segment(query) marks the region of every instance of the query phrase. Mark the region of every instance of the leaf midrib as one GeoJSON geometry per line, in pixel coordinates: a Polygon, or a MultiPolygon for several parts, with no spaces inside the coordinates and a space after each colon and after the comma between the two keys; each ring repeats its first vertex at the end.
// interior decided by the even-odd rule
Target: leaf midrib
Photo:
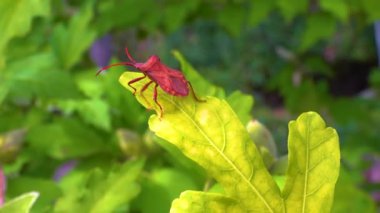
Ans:
{"type": "Polygon", "coordinates": [[[303,213],[305,212],[306,204],[307,191],[309,171],[309,153],[310,155],[309,150],[310,130],[310,118],[308,118],[307,121],[306,139],[306,163],[305,174],[304,187],[303,196],[302,211],[303,213]]]}
{"type": "Polygon", "coordinates": [[[259,192],[256,188],[241,172],[236,166],[224,153],[219,150],[214,141],[211,140],[203,130],[191,117],[188,113],[184,110],[174,101],[164,96],[163,98],[170,102],[178,108],[193,124],[199,131],[203,136],[218,153],[230,164],[233,168],[242,178],[249,186],[254,192],[263,202],[270,212],[274,212],[272,208],[270,207],[268,203],[265,199],[259,192]]]}

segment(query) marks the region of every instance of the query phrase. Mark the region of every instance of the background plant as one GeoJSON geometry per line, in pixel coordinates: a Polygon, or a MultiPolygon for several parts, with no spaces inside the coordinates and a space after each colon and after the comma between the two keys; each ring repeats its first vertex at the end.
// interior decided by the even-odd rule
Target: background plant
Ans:
{"type": "MultiPolygon", "coordinates": [[[[126,170],[119,162],[145,155],[144,172],[150,174],[138,178],[141,190],[129,206],[148,212],[152,207],[167,212],[171,201],[186,189],[201,190],[206,182],[204,172],[194,172],[193,164],[184,159],[177,161],[177,152],[164,142],[155,138],[147,128],[148,113],[116,82],[123,69],[114,69],[103,78],[95,78],[94,74],[98,67],[106,65],[111,60],[124,60],[123,50],[126,45],[139,54],[135,57],[142,60],[153,53],[159,54],[164,61],[175,67],[179,66],[168,53],[177,48],[207,79],[224,88],[226,92],[217,87],[199,87],[201,93],[232,99],[231,105],[241,105],[230,92],[239,89],[255,96],[254,118],[265,124],[273,135],[279,158],[272,166],[271,173],[280,175],[286,167],[281,166],[281,158],[286,152],[286,123],[302,112],[312,110],[320,112],[330,125],[336,127],[340,134],[343,164],[336,192],[334,211],[345,212],[355,206],[359,212],[371,212],[376,207],[369,194],[376,195],[378,179],[371,178],[377,171],[378,139],[379,103],[378,99],[379,77],[376,67],[376,53],[373,24],[379,17],[379,5],[375,0],[355,1],[259,1],[153,1],[149,0],[129,1],[114,0],[108,1],[48,1],[2,0],[0,6],[0,104],[1,160],[7,179],[6,201],[28,191],[39,191],[40,196],[33,208],[34,212],[53,211],[52,201],[65,200],[75,206],[75,200],[82,199],[95,204],[90,192],[106,190],[91,188],[101,179],[122,178],[126,170]],[[161,197],[150,207],[145,207],[144,201],[152,197],[161,197]],[[82,198],[69,197],[75,192],[80,187],[82,198]],[[62,171],[72,171],[61,179],[62,171]],[[156,145],[156,141],[165,147],[165,151],[156,145]],[[347,206],[347,199],[356,204],[347,206]]],[[[125,204],[132,194],[125,194],[125,204]]],[[[137,163],[130,168],[140,168],[137,163]]]]}

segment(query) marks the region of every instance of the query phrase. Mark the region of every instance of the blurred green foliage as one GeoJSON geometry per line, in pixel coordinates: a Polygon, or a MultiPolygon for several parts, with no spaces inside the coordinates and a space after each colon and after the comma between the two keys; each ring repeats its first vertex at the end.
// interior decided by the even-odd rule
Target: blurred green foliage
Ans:
{"type": "MultiPolygon", "coordinates": [[[[96,66],[86,54],[95,41],[105,35],[113,35],[112,42],[114,61],[123,60],[125,56],[118,57],[127,44],[140,60],[153,53],[157,53],[170,64],[176,63],[169,53],[172,49],[178,49],[184,56],[174,53],[183,68],[190,65],[185,61],[185,57],[208,79],[225,89],[200,83],[197,89],[200,94],[211,94],[227,100],[235,109],[250,107],[253,101],[248,95],[243,101],[238,98],[240,92],[230,93],[238,88],[255,95],[256,109],[253,116],[264,122],[274,134],[280,156],[285,154],[286,121],[303,111],[315,110],[322,113],[338,131],[341,138],[342,160],[348,172],[352,177],[338,183],[336,197],[336,206],[333,212],[347,212],[347,200],[365,203],[359,211],[373,211],[374,205],[369,196],[358,187],[363,184],[363,171],[369,167],[368,163],[363,163],[363,156],[379,154],[379,135],[376,127],[380,125],[379,70],[375,68],[376,52],[371,24],[380,18],[380,5],[377,0],[323,0],[317,1],[255,0],[213,1],[137,0],[83,1],[1,0],[0,6],[0,138],[2,167],[8,177],[7,200],[17,197],[26,192],[39,190],[40,196],[31,211],[46,212],[78,206],[78,199],[86,203],[86,208],[90,209],[99,198],[99,193],[108,194],[101,184],[123,179],[127,182],[140,184],[140,189],[121,192],[122,202],[109,198],[115,211],[139,210],[143,212],[151,212],[144,202],[160,197],[163,202],[155,202],[154,208],[167,212],[172,199],[179,196],[179,192],[188,189],[201,190],[207,179],[197,167],[180,157],[181,153],[154,137],[147,129],[148,113],[135,100],[134,96],[124,90],[117,80],[124,68],[114,68],[104,76],[95,77],[96,66]],[[136,155],[123,149],[117,133],[122,129],[135,132],[141,139],[143,153],[136,155]],[[77,163],[63,179],[53,179],[55,173],[73,159],[77,163]],[[124,165],[127,159],[145,156],[145,164],[124,165]],[[50,204],[58,200],[63,205],[54,207],[50,204]],[[136,171],[130,176],[124,174],[128,169],[136,171]],[[166,151],[152,144],[158,141],[166,151]],[[176,178],[182,181],[167,181],[176,178]]],[[[243,109],[239,116],[244,123],[248,120],[243,109]]],[[[199,74],[189,72],[186,76],[190,79],[199,74]]]]}
{"type": "Polygon", "coordinates": [[[27,213],[31,211],[32,206],[36,200],[38,198],[39,194],[35,192],[29,192],[31,193],[26,193],[15,198],[8,202],[0,208],[0,212],[3,213],[14,212],[27,213]]]}

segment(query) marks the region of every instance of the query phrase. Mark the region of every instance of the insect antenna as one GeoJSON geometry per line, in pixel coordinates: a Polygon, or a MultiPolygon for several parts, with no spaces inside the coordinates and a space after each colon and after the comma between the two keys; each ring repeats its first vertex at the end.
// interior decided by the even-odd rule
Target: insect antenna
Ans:
{"type": "Polygon", "coordinates": [[[135,67],[134,64],[135,63],[127,62],[119,62],[121,63],[117,63],[107,66],[106,66],[100,69],[96,74],[97,75],[98,75],[103,71],[115,66],[121,66],[123,65],[135,67]]]}
{"type": "Polygon", "coordinates": [[[125,52],[130,61],[134,63],[137,63],[130,54],[128,49],[126,46],[125,51],[125,52]]]}

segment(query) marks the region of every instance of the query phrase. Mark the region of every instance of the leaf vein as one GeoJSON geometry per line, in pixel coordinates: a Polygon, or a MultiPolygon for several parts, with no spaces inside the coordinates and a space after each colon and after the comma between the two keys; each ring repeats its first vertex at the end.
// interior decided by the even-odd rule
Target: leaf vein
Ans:
{"type": "Polygon", "coordinates": [[[310,192],[305,195],[308,197],[314,194],[322,188],[323,184],[324,184],[326,179],[325,180],[320,183],[322,184],[320,184],[316,187],[314,188],[316,189],[314,189],[310,192]]]}
{"type": "Polygon", "coordinates": [[[313,165],[308,168],[307,172],[309,172],[309,173],[315,168],[321,164],[325,159],[324,156],[323,158],[313,165]]]}
{"type": "Polygon", "coordinates": [[[328,137],[325,138],[322,138],[322,140],[316,144],[310,147],[310,150],[313,150],[318,147],[322,145],[331,139],[328,137]]]}
{"type": "Polygon", "coordinates": [[[223,140],[223,144],[222,147],[221,152],[224,153],[226,146],[226,134],[225,125],[224,125],[220,116],[219,113],[216,112],[215,114],[218,119],[219,122],[222,129],[223,140]]]}

